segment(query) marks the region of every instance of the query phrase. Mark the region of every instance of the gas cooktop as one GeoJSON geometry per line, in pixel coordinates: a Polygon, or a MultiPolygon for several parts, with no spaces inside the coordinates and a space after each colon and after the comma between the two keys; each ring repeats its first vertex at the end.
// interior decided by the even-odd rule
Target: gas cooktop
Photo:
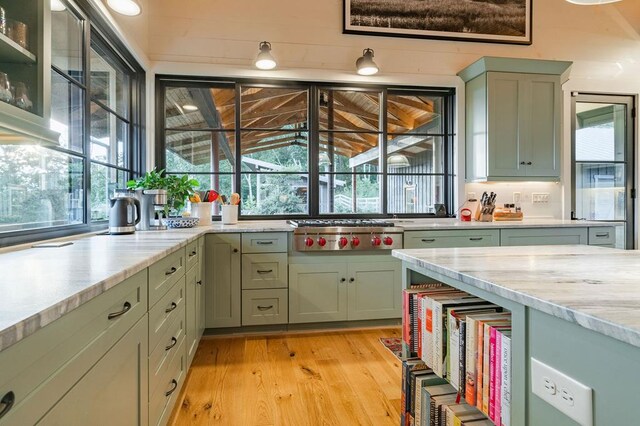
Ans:
{"type": "Polygon", "coordinates": [[[402,248],[403,239],[402,228],[397,228],[391,221],[368,219],[310,219],[306,220],[291,220],[287,221],[295,228],[293,238],[294,248],[298,251],[335,251],[366,250],[387,250],[402,248]]]}

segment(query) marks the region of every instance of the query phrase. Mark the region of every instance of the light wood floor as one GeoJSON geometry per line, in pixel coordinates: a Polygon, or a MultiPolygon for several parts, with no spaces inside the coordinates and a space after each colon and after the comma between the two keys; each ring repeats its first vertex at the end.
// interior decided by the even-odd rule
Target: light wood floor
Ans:
{"type": "Polygon", "coordinates": [[[308,426],[321,425],[398,425],[400,421],[401,363],[377,340],[381,337],[400,337],[400,327],[382,328],[244,337],[206,337],[202,339],[173,415],[173,425],[235,425],[242,426],[265,425],[308,426]]]}

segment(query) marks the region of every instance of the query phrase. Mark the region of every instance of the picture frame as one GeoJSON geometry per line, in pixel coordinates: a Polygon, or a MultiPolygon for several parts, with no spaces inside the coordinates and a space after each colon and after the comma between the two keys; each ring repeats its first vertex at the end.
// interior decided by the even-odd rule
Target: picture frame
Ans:
{"type": "Polygon", "coordinates": [[[435,2],[416,0],[343,0],[343,34],[350,34],[415,38],[473,42],[532,45],[532,0],[473,0],[472,2],[460,0],[442,0],[435,2]],[[469,4],[478,3],[470,9],[469,4]]]}

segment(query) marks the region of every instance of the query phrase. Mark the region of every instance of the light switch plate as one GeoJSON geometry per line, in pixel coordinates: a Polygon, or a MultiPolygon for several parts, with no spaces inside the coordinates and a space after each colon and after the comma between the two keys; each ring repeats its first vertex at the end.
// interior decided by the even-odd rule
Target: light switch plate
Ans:
{"type": "Polygon", "coordinates": [[[592,389],[586,386],[563,373],[541,362],[534,358],[531,358],[531,374],[532,392],[583,426],[593,426],[592,389]]]}

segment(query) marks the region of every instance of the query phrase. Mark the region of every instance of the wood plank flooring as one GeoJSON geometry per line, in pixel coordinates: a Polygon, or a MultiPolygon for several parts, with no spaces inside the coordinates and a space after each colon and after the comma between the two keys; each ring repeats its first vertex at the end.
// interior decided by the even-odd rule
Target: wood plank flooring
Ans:
{"type": "Polygon", "coordinates": [[[382,337],[400,337],[400,327],[395,327],[253,336],[227,337],[204,337],[201,341],[171,420],[173,425],[311,426],[320,425],[398,425],[400,420],[400,400],[401,362],[378,341],[382,337]]]}

